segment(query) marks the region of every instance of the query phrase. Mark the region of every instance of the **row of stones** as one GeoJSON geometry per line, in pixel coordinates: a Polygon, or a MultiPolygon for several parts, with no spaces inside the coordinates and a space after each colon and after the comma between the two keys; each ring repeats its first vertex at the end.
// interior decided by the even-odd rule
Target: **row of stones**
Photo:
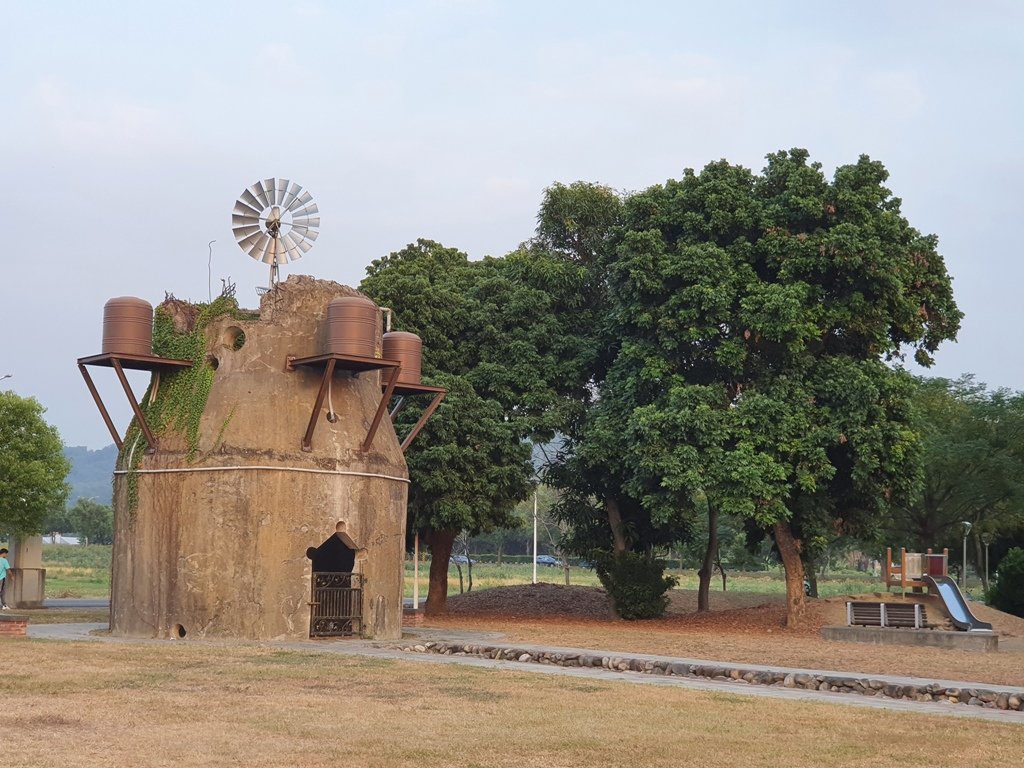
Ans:
{"type": "Polygon", "coordinates": [[[519,649],[511,647],[435,642],[427,642],[422,644],[402,645],[401,650],[409,652],[464,656],[569,667],[586,667],[607,669],[612,671],[700,678],[718,681],[863,695],[924,702],[945,702],[1005,710],[1024,711],[1024,691],[1007,692],[976,688],[947,687],[938,683],[904,685],[876,679],[778,671],[752,670],[738,667],[576,653],[565,653],[519,649]]]}

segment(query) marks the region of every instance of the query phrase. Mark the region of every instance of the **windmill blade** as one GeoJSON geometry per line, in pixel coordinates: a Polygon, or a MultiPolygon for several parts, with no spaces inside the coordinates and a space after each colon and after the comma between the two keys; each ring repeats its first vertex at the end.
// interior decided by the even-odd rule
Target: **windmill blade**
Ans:
{"type": "Polygon", "coordinates": [[[297,250],[297,240],[287,233],[280,236],[279,241],[286,258],[291,257],[292,252],[297,250]]]}
{"type": "Polygon", "coordinates": [[[307,204],[312,201],[312,197],[308,191],[304,191],[287,207],[287,211],[291,212],[307,204]]]}
{"type": "Polygon", "coordinates": [[[302,240],[297,243],[299,248],[303,254],[308,252],[312,247],[312,243],[306,240],[302,240]]]}
{"type": "Polygon", "coordinates": [[[315,214],[320,211],[315,203],[312,203],[299,210],[291,211],[293,218],[304,218],[315,214]]]}
{"type": "Polygon", "coordinates": [[[266,248],[270,241],[270,238],[264,233],[260,233],[256,238],[255,242],[252,244],[248,250],[249,255],[256,260],[262,260],[266,251],[266,248]]]}
{"type": "Polygon", "coordinates": [[[285,196],[288,184],[288,180],[284,179],[275,179],[275,205],[281,205],[285,196]]]}
{"type": "Polygon", "coordinates": [[[271,205],[276,205],[276,179],[272,177],[264,180],[263,185],[271,205]]]}
{"type": "Polygon", "coordinates": [[[251,226],[242,226],[233,228],[233,232],[240,245],[243,240],[255,235],[262,233],[262,228],[258,225],[253,225],[251,226]]]}
{"type": "Polygon", "coordinates": [[[262,211],[265,206],[260,202],[256,196],[252,193],[251,188],[248,188],[243,191],[237,202],[247,205],[258,213],[262,211]]]}
{"type": "Polygon", "coordinates": [[[259,225],[259,218],[256,214],[249,213],[243,214],[232,214],[232,227],[241,226],[259,225]]]}
{"type": "Polygon", "coordinates": [[[235,204],[233,211],[232,210],[233,215],[240,215],[258,217],[261,212],[259,208],[253,207],[239,199],[235,204]]]}
{"type": "Polygon", "coordinates": [[[313,218],[294,220],[293,218],[292,226],[301,228],[305,227],[310,228],[317,228],[320,224],[320,217],[315,217],[313,218]]]}
{"type": "Polygon", "coordinates": [[[240,239],[238,242],[239,247],[244,251],[250,255],[252,255],[250,250],[259,240],[263,234],[261,230],[248,235],[244,239],[240,239]]]}
{"type": "Polygon", "coordinates": [[[267,245],[266,250],[262,259],[264,263],[271,264],[280,263],[278,248],[279,249],[277,238],[271,238],[267,245]]]}
{"type": "Polygon", "coordinates": [[[267,195],[266,191],[261,182],[258,181],[249,187],[249,191],[254,195],[259,202],[261,211],[271,206],[271,204],[267,195]]]}
{"type": "Polygon", "coordinates": [[[272,239],[264,233],[260,233],[256,238],[255,242],[251,245],[247,252],[255,259],[259,260],[263,260],[267,247],[271,242],[272,239]]]}
{"type": "Polygon", "coordinates": [[[286,210],[302,191],[302,186],[296,183],[291,183],[289,187],[284,200],[281,204],[286,210]]]}
{"type": "Polygon", "coordinates": [[[284,203],[287,196],[287,192],[291,182],[287,179],[277,179],[277,188],[278,192],[277,197],[277,204],[284,207],[284,203]]]}
{"type": "Polygon", "coordinates": [[[292,232],[297,233],[302,237],[311,241],[315,241],[318,236],[318,230],[306,227],[293,228],[292,232]]]}

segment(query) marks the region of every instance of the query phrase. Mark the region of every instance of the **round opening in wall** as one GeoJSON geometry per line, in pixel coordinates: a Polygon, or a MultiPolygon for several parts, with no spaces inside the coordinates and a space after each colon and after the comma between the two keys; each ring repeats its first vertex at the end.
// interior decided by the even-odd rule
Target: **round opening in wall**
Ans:
{"type": "Polygon", "coordinates": [[[222,344],[226,347],[234,351],[240,350],[244,345],[246,341],[246,336],[243,330],[237,326],[231,326],[224,330],[222,338],[222,344]]]}
{"type": "Polygon", "coordinates": [[[213,370],[217,370],[219,367],[219,359],[215,356],[211,355],[207,357],[207,363],[213,370]]]}
{"type": "Polygon", "coordinates": [[[175,624],[172,630],[172,639],[181,639],[185,638],[187,633],[185,627],[180,624],[175,624]]]}
{"type": "Polygon", "coordinates": [[[325,415],[327,421],[333,424],[338,421],[338,415],[332,411],[328,411],[325,415]]]}

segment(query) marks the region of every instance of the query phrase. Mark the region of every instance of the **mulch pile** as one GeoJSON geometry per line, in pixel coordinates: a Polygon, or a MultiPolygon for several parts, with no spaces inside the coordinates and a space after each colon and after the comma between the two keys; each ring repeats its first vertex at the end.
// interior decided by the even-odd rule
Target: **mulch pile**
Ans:
{"type": "MultiPolygon", "coordinates": [[[[606,591],[600,587],[578,586],[539,583],[535,584],[497,587],[448,597],[447,614],[464,620],[476,618],[516,619],[536,621],[588,621],[604,623],[621,621],[612,613],[606,591]]],[[[786,613],[783,596],[777,595],[752,595],[748,593],[712,593],[712,612],[697,613],[696,591],[675,591],[671,593],[672,602],[663,618],[643,622],[647,627],[687,631],[757,634],[779,631],[794,632],[785,629],[786,613]]],[[[807,622],[797,632],[817,633],[826,622],[826,606],[808,605],[807,622]]]]}

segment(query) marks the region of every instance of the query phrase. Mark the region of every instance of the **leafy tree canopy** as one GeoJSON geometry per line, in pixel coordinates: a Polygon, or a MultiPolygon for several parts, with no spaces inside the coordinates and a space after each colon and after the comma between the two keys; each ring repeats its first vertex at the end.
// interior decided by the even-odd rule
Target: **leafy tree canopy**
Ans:
{"type": "Polygon", "coordinates": [[[63,507],[69,491],[66,480],[70,465],[63,454],[62,442],[55,428],[43,419],[44,408],[34,398],[23,398],[11,392],[0,392],[0,529],[10,534],[32,534],[41,532],[43,523],[48,513],[63,507]]]}
{"type": "MultiPolygon", "coordinates": [[[[428,610],[442,610],[447,582],[433,568],[446,569],[451,545],[459,531],[475,534],[511,524],[514,505],[528,494],[534,480],[529,438],[550,439],[570,404],[557,395],[557,384],[563,377],[558,323],[548,293],[517,278],[530,267],[521,256],[471,262],[465,254],[426,239],[372,263],[360,288],[380,304],[395,308],[395,328],[416,333],[424,340],[423,381],[448,389],[446,398],[407,453],[410,475],[410,528],[426,531],[433,553],[428,610]]],[[[420,415],[419,405],[403,411],[406,423],[420,415]]]]}
{"type": "Polygon", "coordinates": [[[888,172],[866,156],[826,177],[803,149],[771,154],[761,176],[722,161],[632,196],[600,259],[607,292],[604,327],[609,346],[618,345],[607,374],[597,382],[600,404],[588,422],[583,444],[573,447],[573,461],[596,457],[589,474],[617,479],[652,521],[668,521],[701,500],[774,530],[785,563],[795,613],[802,607],[802,572],[797,535],[871,529],[893,501],[911,496],[918,478],[919,445],[911,418],[909,376],[884,364],[910,351],[924,365],[941,342],[954,336],[961,318],[935,238],[917,233],[900,213],[900,202],[883,186],[888,172]]]}
{"type": "Polygon", "coordinates": [[[1008,535],[1024,528],[1024,394],[1001,389],[989,390],[970,375],[956,380],[922,378],[915,383],[914,404],[923,445],[923,482],[920,493],[898,508],[886,532],[891,545],[915,549],[957,547],[962,538],[962,521],[972,522],[975,534],[1008,535]]]}
{"type": "Polygon", "coordinates": [[[44,531],[71,534],[76,534],[91,544],[113,544],[113,511],[110,506],[88,498],[79,498],[71,507],[49,515],[44,524],[44,531]]]}

